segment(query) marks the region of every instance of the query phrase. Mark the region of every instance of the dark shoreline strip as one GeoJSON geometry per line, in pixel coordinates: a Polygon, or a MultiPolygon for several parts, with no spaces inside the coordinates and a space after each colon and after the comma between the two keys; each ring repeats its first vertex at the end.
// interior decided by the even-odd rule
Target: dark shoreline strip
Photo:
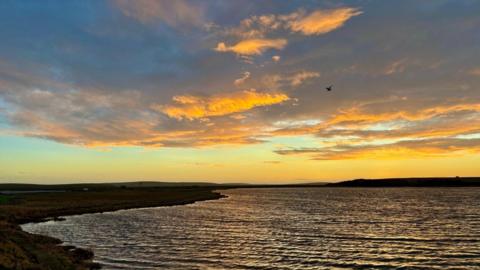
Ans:
{"type": "Polygon", "coordinates": [[[23,225],[29,223],[40,223],[50,221],[61,221],[64,217],[87,214],[103,213],[112,212],[123,210],[149,208],[163,207],[185,205],[191,204],[204,201],[216,200],[229,197],[217,192],[210,192],[215,195],[217,195],[207,198],[202,198],[161,203],[144,204],[140,203],[132,206],[114,205],[108,206],[97,210],[89,208],[84,210],[78,208],[64,211],[54,215],[44,216],[46,217],[27,218],[19,219],[16,224],[23,225]]]}

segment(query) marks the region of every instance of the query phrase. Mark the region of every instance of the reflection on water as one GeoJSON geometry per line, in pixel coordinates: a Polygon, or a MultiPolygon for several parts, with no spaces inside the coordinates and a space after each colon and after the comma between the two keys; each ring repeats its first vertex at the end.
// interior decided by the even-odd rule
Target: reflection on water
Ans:
{"type": "Polygon", "coordinates": [[[104,265],[104,269],[390,269],[394,268],[417,269],[480,269],[480,189],[476,188],[398,188],[384,189],[299,188],[295,189],[243,189],[220,191],[230,197],[222,200],[201,202],[190,205],[130,210],[69,217],[66,221],[24,225],[27,231],[50,235],[64,240],[68,244],[92,248],[96,256],[96,261],[104,265]]]}

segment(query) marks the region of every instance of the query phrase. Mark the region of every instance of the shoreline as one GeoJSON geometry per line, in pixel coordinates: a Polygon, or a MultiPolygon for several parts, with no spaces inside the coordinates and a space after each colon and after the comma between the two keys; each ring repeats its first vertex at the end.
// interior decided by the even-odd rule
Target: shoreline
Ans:
{"type": "Polygon", "coordinates": [[[107,210],[85,210],[87,211],[78,210],[66,211],[65,214],[60,214],[53,216],[47,216],[43,218],[23,219],[16,223],[19,225],[23,225],[33,223],[41,223],[51,221],[63,221],[65,217],[89,214],[93,214],[114,212],[124,210],[162,207],[177,206],[193,204],[197,202],[200,202],[214,200],[218,200],[223,198],[227,198],[229,197],[218,192],[211,192],[214,194],[219,196],[210,198],[189,200],[182,201],[169,203],[148,205],[142,205],[141,203],[137,206],[128,207],[130,206],[121,207],[123,206],[118,207],[104,208],[107,210]]]}
{"type": "Polygon", "coordinates": [[[68,196],[58,196],[57,200],[52,200],[50,196],[55,196],[59,194],[29,194],[22,197],[20,202],[10,205],[0,205],[0,254],[0,269],[100,269],[101,265],[93,262],[94,253],[90,250],[68,245],[64,245],[62,240],[48,236],[30,233],[23,230],[21,226],[28,223],[38,223],[61,219],[66,216],[111,212],[122,210],[145,208],[162,207],[191,204],[196,202],[221,199],[228,197],[212,189],[196,188],[181,189],[147,189],[115,190],[108,193],[102,192],[85,192],[77,194],[79,192],[61,193],[68,196]],[[112,196],[111,200],[101,199],[102,204],[91,205],[91,201],[87,199],[79,201],[72,201],[73,195],[93,195],[100,197],[107,195],[112,196]],[[23,205],[29,204],[29,200],[36,202],[45,197],[49,198],[47,206],[54,205],[53,209],[45,207],[44,212],[36,207],[29,209],[23,205]],[[159,196],[174,192],[174,194],[164,198],[159,196]],[[117,198],[119,194],[124,195],[123,201],[117,198]],[[61,206],[62,201],[70,207],[61,206]],[[30,211],[24,212],[22,207],[30,211]]]}
{"type": "Polygon", "coordinates": [[[188,186],[163,187],[155,186],[144,187],[123,185],[71,185],[51,188],[53,192],[0,194],[0,269],[100,269],[100,265],[93,262],[94,255],[92,251],[72,246],[64,246],[61,240],[47,236],[29,233],[22,230],[21,225],[29,223],[39,223],[49,221],[61,220],[66,216],[111,212],[122,210],[180,205],[184,205],[202,201],[214,200],[228,197],[219,192],[226,189],[243,188],[247,189],[254,188],[445,188],[474,187],[480,186],[480,178],[449,178],[437,179],[433,181],[420,178],[410,178],[408,179],[381,179],[374,180],[360,179],[332,184],[272,185],[242,185],[188,186]],[[54,192],[59,189],[63,192],[54,192]]]}

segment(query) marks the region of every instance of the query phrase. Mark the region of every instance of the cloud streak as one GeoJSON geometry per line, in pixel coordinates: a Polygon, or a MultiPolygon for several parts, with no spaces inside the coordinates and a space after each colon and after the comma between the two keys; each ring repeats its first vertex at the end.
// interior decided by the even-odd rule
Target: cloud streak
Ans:
{"type": "Polygon", "coordinates": [[[312,80],[321,76],[319,72],[309,71],[305,70],[301,70],[296,72],[284,74],[271,74],[263,76],[262,80],[265,85],[270,88],[274,89],[278,89],[286,87],[296,88],[304,84],[308,83],[312,80]]]}
{"type": "Polygon", "coordinates": [[[286,24],[291,31],[301,33],[305,35],[319,35],[328,33],[341,27],[352,17],[362,14],[358,9],[345,7],[347,8],[343,8],[324,10],[317,10],[307,14],[303,11],[301,11],[285,16],[286,24]]]}
{"type": "Polygon", "coordinates": [[[226,36],[233,36],[242,39],[262,38],[270,34],[289,34],[284,31],[292,33],[299,33],[307,36],[314,35],[323,35],[342,27],[351,18],[362,14],[363,12],[356,8],[346,7],[331,9],[318,9],[311,12],[307,12],[303,8],[288,14],[266,14],[258,16],[252,16],[241,21],[237,27],[229,28],[223,32],[226,36]]]}
{"type": "Polygon", "coordinates": [[[320,73],[316,72],[308,71],[302,71],[300,72],[295,74],[288,78],[287,80],[289,80],[292,87],[296,87],[304,83],[308,80],[311,79],[320,77],[320,73]]]}
{"type": "Polygon", "coordinates": [[[250,77],[251,73],[247,71],[245,72],[244,72],[242,77],[235,80],[234,83],[235,86],[239,86],[241,85],[250,77]]]}
{"type": "Polygon", "coordinates": [[[260,55],[266,51],[270,49],[275,49],[280,50],[284,48],[287,44],[287,39],[250,39],[248,40],[243,40],[232,46],[228,46],[223,42],[218,43],[214,51],[223,52],[232,52],[238,55],[248,55],[246,56],[255,55],[260,55]]]}
{"type": "Polygon", "coordinates": [[[332,147],[312,148],[281,149],[274,151],[280,155],[308,155],[314,160],[335,160],[358,159],[404,159],[421,158],[442,157],[455,155],[459,155],[467,153],[480,153],[480,139],[434,138],[435,139],[415,140],[404,140],[393,143],[377,145],[340,145],[332,147]]]}

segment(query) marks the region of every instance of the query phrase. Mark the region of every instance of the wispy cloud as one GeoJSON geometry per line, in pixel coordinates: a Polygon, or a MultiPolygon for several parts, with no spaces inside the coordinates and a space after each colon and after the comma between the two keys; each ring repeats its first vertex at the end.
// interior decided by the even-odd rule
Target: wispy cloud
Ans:
{"type": "Polygon", "coordinates": [[[250,76],[251,75],[250,72],[247,71],[243,73],[242,77],[235,80],[234,83],[235,86],[239,86],[243,84],[250,76]]]}
{"type": "Polygon", "coordinates": [[[400,73],[404,71],[406,67],[407,61],[407,59],[401,59],[396,61],[395,61],[390,64],[385,68],[384,73],[386,75],[391,75],[395,73],[400,73]]]}
{"type": "Polygon", "coordinates": [[[225,30],[224,35],[233,36],[243,39],[262,38],[269,34],[276,33],[281,33],[286,30],[290,32],[297,32],[306,35],[320,35],[328,33],[342,27],[349,19],[363,13],[359,9],[347,7],[332,9],[320,9],[308,12],[303,9],[287,14],[273,14],[255,15],[241,21],[239,25],[225,30]]]}
{"type": "Polygon", "coordinates": [[[302,10],[284,17],[288,28],[295,32],[299,32],[305,35],[318,35],[325,34],[341,27],[352,17],[362,14],[362,12],[354,8],[345,7],[343,8],[325,10],[318,10],[308,13],[302,10]]]}
{"type": "Polygon", "coordinates": [[[218,43],[215,50],[219,52],[232,52],[238,55],[259,55],[266,51],[270,49],[276,49],[280,50],[284,48],[287,44],[287,39],[250,39],[248,40],[243,40],[232,46],[228,46],[223,42],[218,43]]]}
{"type": "Polygon", "coordinates": [[[320,73],[313,71],[301,70],[296,72],[287,74],[271,74],[263,76],[262,80],[264,85],[269,88],[274,89],[278,89],[282,88],[286,86],[294,88],[298,87],[306,83],[310,80],[320,77],[320,73]]]}
{"type": "Polygon", "coordinates": [[[301,71],[301,72],[294,74],[286,80],[288,80],[290,81],[290,85],[294,87],[298,86],[302,84],[307,80],[315,78],[320,77],[320,73],[316,72],[308,71],[301,71]]]}
{"type": "MultiPolygon", "coordinates": [[[[422,126],[435,119],[441,120],[437,128],[449,128],[449,125],[441,125],[446,121],[456,119],[457,124],[464,123],[468,123],[478,113],[480,113],[480,103],[468,103],[436,106],[412,110],[386,109],[386,112],[381,112],[375,111],[375,106],[381,106],[377,103],[366,103],[368,104],[352,106],[346,109],[339,109],[337,113],[332,115],[320,123],[315,125],[308,125],[292,127],[276,130],[275,133],[284,135],[301,134],[314,134],[321,131],[328,130],[340,130],[357,129],[363,129],[375,125],[382,124],[385,126],[390,126],[403,121],[403,124],[398,127],[399,129],[412,128],[414,124],[422,126]]],[[[401,132],[400,129],[395,132],[401,132]]]]}
{"type": "Polygon", "coordinates": [[[405,140],[392,143],[381,144],[353,145],[340,145],[332,147],[314,148],[305,148],[281,149],[274,151],[278,154],[283,155],[308,155],[315,160],[334,160],[357,159],[403,159],[440,157],[464,154],[467,153],[480,153],[480,139],[436,138],[431,139],[415,140],[405,140]]]}

